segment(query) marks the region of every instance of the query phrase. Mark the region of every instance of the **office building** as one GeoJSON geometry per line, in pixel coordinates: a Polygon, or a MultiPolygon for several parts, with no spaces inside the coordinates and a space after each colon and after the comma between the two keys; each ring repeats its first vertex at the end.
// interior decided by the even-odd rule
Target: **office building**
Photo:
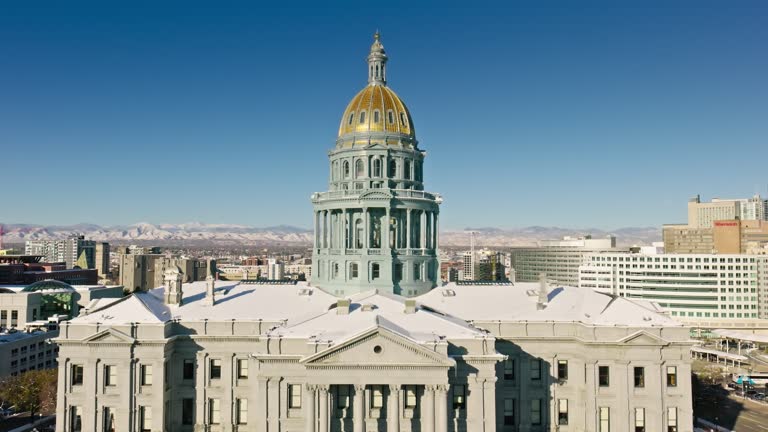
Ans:
{"type": "Polygon", "coordinates": [[[758,318],[768,318],[768,312],[760,298],[766,294],[766,263],[768,256],[760,256],[737,254],[659,254],[601,253],[588,255],[588,263],[580,267],[579,287],[592,289],[621,297],[650,301],[657,303],[674,318],[691,323],[716,326],[738,321],[756,322],[758,318]]]}
{"type": "Polygon", "coordinates": [[[541,274],[546,274],[547,279],[556,283],[574,286],[578,286],[579,278],[579,266],[585,263],[586,256],[593,253],[614,252],[629,252],[628,248],[616,248],[616,239],[612,236],[605,238],[595,239],[587,236],[578,238],[565,237],[561,240],[547,240],[539,242],[538,247],[526,248],[513,248],[512,253],[512,264],[517,281],[530,282],[539,280],[541,274]]]}
{"type": "Polygon", "coordinates": [[[85,240],[84,236],[79,236],[61,240],[34,240],[26,241],[25,246],[25,255],[42,255],[45,262],[64,262],[67,269],[72,269],[79,261],[85,263],[85,267],[79,266],[82,268],[92,269],[96,268],[96,242],[91,240],[85,240]]]}
{"type": "Polygon", "coordinates": [[[107,278],[111,277],[110,244],[106,242],[96,242],[95,247],[95,267],[98,273],[99,277],[103,278],[107,278]]]}

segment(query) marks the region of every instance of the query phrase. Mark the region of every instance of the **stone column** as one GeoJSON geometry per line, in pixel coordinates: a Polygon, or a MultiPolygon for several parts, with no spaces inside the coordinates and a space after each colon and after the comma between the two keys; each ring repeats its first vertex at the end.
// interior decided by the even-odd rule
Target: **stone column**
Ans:
{"type": "Polygon", "coordinates": [[[335,236],[337,234],[336,223],[336,213],[332,210],[330,210],[329,236],[329,247],[333,249],[336,245],[335,236]]]}
{"type": "Polygon", "coordinates": [[[433,246],[434,244],[435,253],[437,256],[437,251],[439,247],[439,215],[438,213],[434,213],[434,234],[433,232],[434,237],[434,241],[433,246]]]}
{"type": "Polygon", "coordinates": [[[319,424],[318,432],[329,432],[329,385],[318,385],[318,396],[319,402],[318,406],[319,412],[318,414],[319,424]]]}
{"type": "Polygon", "coordinates": [[[275,401],[279,401],[280,395],[280,391],[281,379],[272,377],[269,381],[268,386],[267,406],[268,418],[268,432],[279,432],[281,424],[280,421],[280,403],[275,401]]]}
{"type": "Polygon", "coordinates": [[[435,421],[436,425],[435,432],[447,432],[448,428],[447,392],[448,388],[448,384],[442,384],[435,387],[435,421]]]}
{"type": "Polygon", "coordinates": [[[411,247],[411,235],[412,231],[411,222],[411,209],[407,209],[406,212],[406,249],[410,249],[411,247]]]}
{"type": "Polygon", "coordinates": [[[365,385],[355,385],[354,388],[353,415],[353,432],[364,432],[364,399],[365,385]]]}
{"type": "Polygon", "coordinates": [[[424,401],[423,405],[421,408],[421,423],[422,427],[421,432],[435,432],[435,394],[436,386],[432,385],[425,386],[424,401]]]}
{"type": "Polygon", "coordinates": [[[314,237],[313,246],[316,250],[318,247],[318,240],[319,228],[318,217],[318,213],[316,210],[314,213],[314,237]]]}
{"type": "Polygon", "coordinates": [[[304,387],[304,396],[303,413],[305,420],[305,432],[315,432],[315,428],[317,420],[315,409],[315,393],[316,385],[306,384],[304,387]]]}
{"type": "Polygon", "coordinates": [[[485,432],[496,432],[496,385],[497,377],[492,377],[490,378],[486,378],[484,385],[484,400],[485,408],[484,406],[485,422],[485,432]]]}
{"type": "Polygon", "coordinates": [[[400,432],[400,419],[401,415],[400,410],[400,384],[389,384],[389,391],[387,411],[387,432],[400,432]]]}
{"type": "Polygon", "coordinates": [[[256,432],[267,432],[267,391],[268,379],[267,377],[259,376],[257,378],[256,393],[255,402],[256,400],[255,412],[249,414],[249,421],[255,423],[256,427],[256,432]]]}
{"type": "Polygon", "coordinates": [[[475,378],[470,377],[468,380],[468,393],[466,396],[467,416],[467,429],[474,431],[483,431],[484,418],[483,405],[483,379],[475,377],[475,378]]]}
{"type": "Polygon", "coordinates": [[[421,249],[424,249],[428,246],[426,245],[427,239],[427,211],[421,211],[420,224],[420,241],[419,245],[421,249]]]}

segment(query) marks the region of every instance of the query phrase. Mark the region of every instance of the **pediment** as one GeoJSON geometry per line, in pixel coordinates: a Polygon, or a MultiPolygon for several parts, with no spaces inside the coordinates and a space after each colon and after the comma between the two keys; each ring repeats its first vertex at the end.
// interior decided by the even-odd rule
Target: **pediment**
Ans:
{"type": "Polygon", "coordinates": [[[107,343],[112,344],[116,343],[123,344],[134,344],[135,339],[115,329],[109,328],[92,335],[82,340],[83,343],[90,344],[107,343]]]}
{"type": "Polygon", "coordinates": [[[371,190],[364,192],[359,195],[359,199],[391,199],[392,195],[384,191],[380,190],[371,190]]]}
{"type": "Polygon", "coordinates": [[[410,339],[385,328],[377,326],[351,338],[340,344],[300,360],[308,367],[313,366],[321,367],[328,366],[362,367],[377,366],[411,366],[434,367],[450,367],[455,365],[455,361],[447,356],[428,349],[410,339]]]}
{"type": "Polygon", "coordinates": [[[648,333],[644,331],[639,331],[632,334],[619,341],[621,343],[626,345],[649,346],[667,345],[669,343],[667,341],[655,335],[648,333]]]}

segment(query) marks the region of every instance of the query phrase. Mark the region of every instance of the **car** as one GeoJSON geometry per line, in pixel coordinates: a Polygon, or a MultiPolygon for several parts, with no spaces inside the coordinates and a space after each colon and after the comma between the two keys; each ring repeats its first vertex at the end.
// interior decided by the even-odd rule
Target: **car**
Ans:
{"type": "Polygon", "coordinates": [[[765,399],[766,395],[763,393],[757,393],[751,397],[756,400],[761,400],[761,401],[765,399]]]}
{"type": "Polygon", "coordinates": [[[0,419],[3,419],[11,416],[15,414],[15,410],[11,407],[7,407],[9,408],[0,408],[0,419]]]}

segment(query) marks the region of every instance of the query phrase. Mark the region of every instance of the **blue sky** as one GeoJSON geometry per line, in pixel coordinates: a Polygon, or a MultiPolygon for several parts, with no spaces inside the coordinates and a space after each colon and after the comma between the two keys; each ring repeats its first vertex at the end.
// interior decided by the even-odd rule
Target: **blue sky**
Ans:
{"type": "Polygon", "coordinates": [[[85,222],[102,224],[207,222],[266,226],[284,224],[311,226],[310,193],[327,189],[327,151],[333,147],[339,119],[349,99],[366,84],[365,56],[377,27],[390,57],[388,80],[411,110],[421,147],[428,151],[425,176],[428,190],[443,193],[442,228],[548,226],[613,228],[625,226],[649,226],[684,221],[687,198],[700,192],[704,198],[766,195],[768,144],[768,3],[761,1],[527,1],[496,3],[454,2],[376,2],[281,3],[282,9],[249,2],[78,2],[21,1],[2,2],[0,11],[0,170],[5,184],[0,202],[0,223],[67,224],[85,222]]]}

